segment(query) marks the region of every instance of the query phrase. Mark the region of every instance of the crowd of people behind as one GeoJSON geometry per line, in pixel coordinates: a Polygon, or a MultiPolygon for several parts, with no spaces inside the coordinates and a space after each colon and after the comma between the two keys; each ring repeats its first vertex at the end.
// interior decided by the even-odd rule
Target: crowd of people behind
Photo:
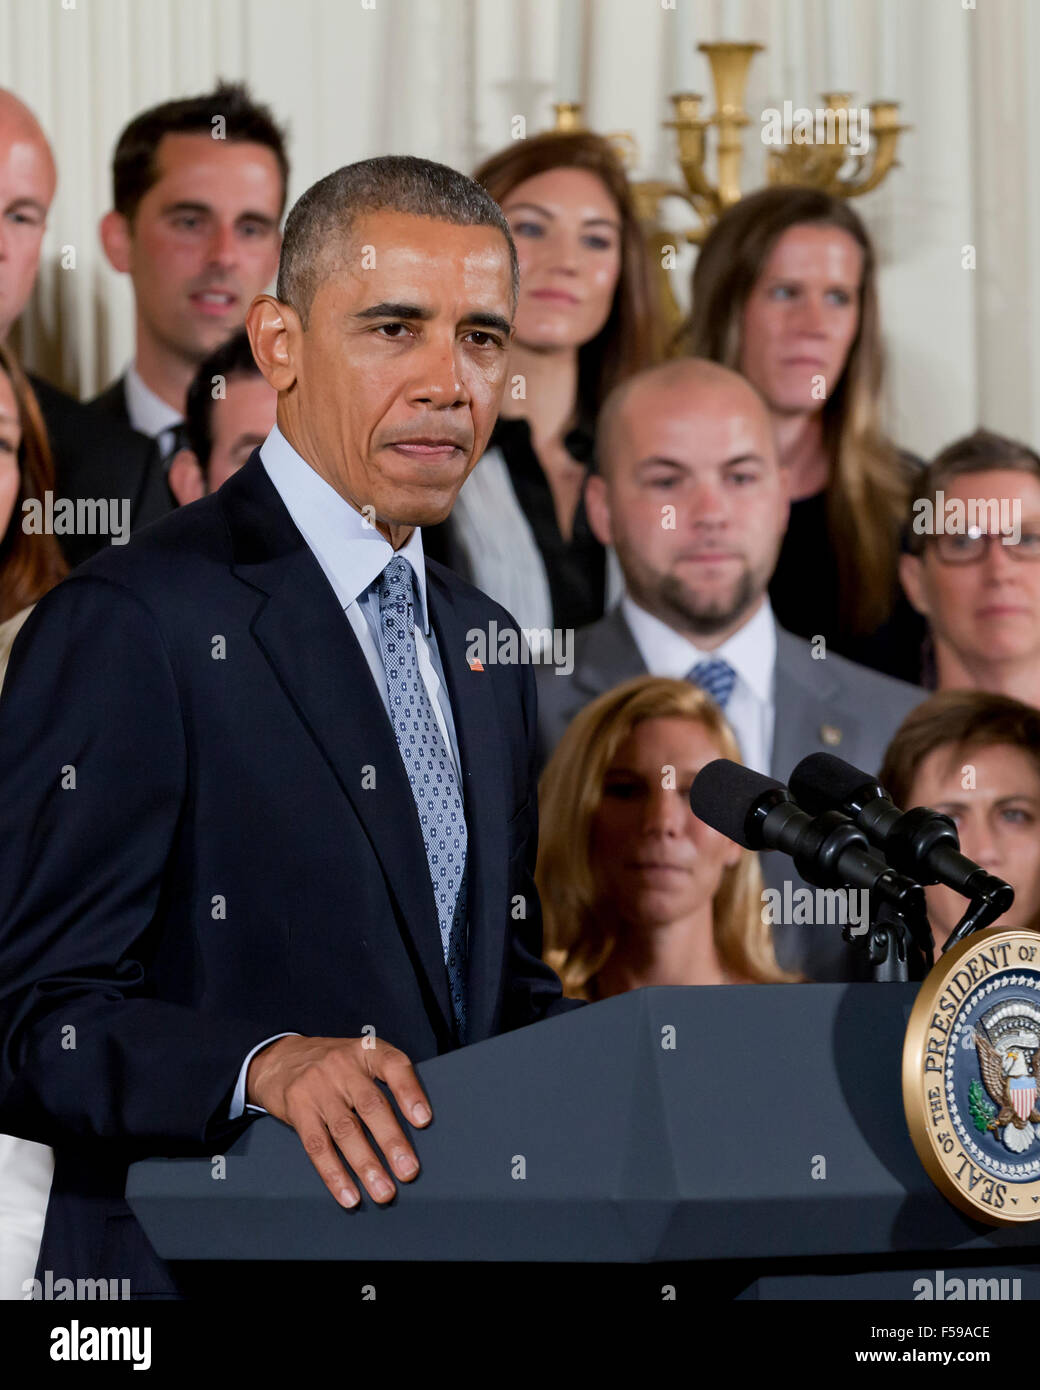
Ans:
{"type": "MultiPolygon", "coordinates": [[[[884,428],[877,260],[867,231],[848,202],[805,188],[763,188],[724,212],[697,255],[689,317],[662,362],[653,273],[623,168],[608,142],[592,132],[546,134],[517,140],[474,170],[474,178],[503,207],[520,264],[508,389],[481,465],[468,477],[445,523],[424,529],[423,550],[498,599],[526,631],[536,655],[553,631],[578,631],[573,670],[540,667],[546,953],[582,989],[782,977],[786,969],[823,977],[848,965],[843,945],[772,933],[782,967],[722,889],[723,866],[700,884],[701,870],[713,857],[694,846],[706,832],[685,809],[672,827],[659,796],[627,790],[648,848],[634,856],[634,872],[659,911],[680,879],[678,931],[620,923],[603,937],[601,904],[631,901],[605,870],[595,870],[595,800],[616,803],[626,744],[642,723],[692,727],[704,748],[785,778],[800,755],[825,747],[873,771],[885,761],[897,778],[900,720],[957,725],[950,699],[925,700],[928,691],[974,693],[971,713],[951,745],[966,760],[977,731],[1009,725],[1003,780],[994,771],[967,797],[973,809],[1000,784],[1000,812],[966,824],[957,788],[942,788],[971,846],[995,873],[1037,839],[1036,861],[1022,866],[1015,920],[1032,925],[1040,914],[1040,837],[1022,832],[1040,811],[1035,785],[1040,754],[1028,710],[1040,704],[1040,457],[1027,445],[983,428],[947,446],[929,463],[900,448],[884,428]],[[652,847],[678,834],[698,863],[697,909],[684,899],[691,884],[652,847]],[[943,506],[986,498],[991,510],[959,532],[941,528],[943,506]],[[682,700],[669,682],[687,681],[709,695],[709,706],[682,700]],[[936,502],[941,524],[918,527],[920,498],[936,502]],[[716,899],[715,949],[700,923],[716,899]],[[1014,535],[983,519],[1016,516],[1014,535]]],[[[130,531],[215,490],[262,444],[275,422],[275,389],[259,373],[242,319],[277,268],[289,155],[275,116],[238,85],[163,104],[134,117],[113,153],[113,208],[101,220],[100,236],[109,263],[129,275],[135,298],[135,354],[124,375],[86,404],[25,373],[8,340],[31,294],[57,173],[45,133],[13,92],[0,93],[0,674],[26,613],[69,569],[121,537],[77,521],[35,530],[25,503],[109,499],[127,507],[130,531]],[[211,116],[225,115],[224,140],[211,139],[211,116]]]]}
{"type": "MultiPolygon", "coordinates": [[[[751,855],[692,816],[688,788],[703,764],[723,756],[784,781],[805,754],[826,749],[880,776],[899,805],[930,804],[955,819],[964,851],[1017,890],[1005,925],[1040,927],[1040,455],[990,422],[927,461],[912,455],[886,430],[876,253],[862,221],[848,203],[810,188],[766,187],[722,213],[697,255],[688,321],[664,353],[651,266],[624,171],[607,140],[581,131],[520,139],[482,163],[473,176],[503,208],[515,243],[521,277],[505,396],[489,445],[444,522],[422,530],[422,549],[501,603],[529,635],[537,665],[541,773],[538,881],[545,922],[545,954],[572,997],[595,1000],[636,987],[855,978],[858,965],[839,932],[765,920],[762,888],[798,879],[789,861],[751,855]],[[550,660],[557,631],[578,633],[567,668],[550,660]],[[952,502],[968,523],[942,526],[952,502]],[[931,502],[932,525],[920,527],[921,499],[931,502]]],[[[156,107],[134,118],[119,137],[112,163],[112,207],[100,224],[105,256],[133,285],[136,350],[123,376],[86,404],[20,367],[10,340],[32,291],[57,174],[45,133],[18,96],[0,91],[0,676],[27,613],[72,569],[121,536],[83,522],[105,498],[133,532],[221,487],[275,426],[276,393],[256,364],[242,323],[250,303],[275,277],[289,171],[284,135],[273,115],[237,84],[156,107]],[[67,499],[78,524],[41,530],[27,520],[48,498],[67,499]],[[213,113],[224,115],[224,139],[212,139],[213,113]]],[[[960,916],[956,895],[936,887],[927,898],[937,948],[960,916]]]]}
{"type": "MultiPolygon", "coordinates": [[[[675,894],[678,930],[645,921],[603,934],[601,904],[630,901],[589,858],[592,804],[620,799],[608,708],[622,726],[660,718],[699,729],[705,759],[722,751],[783,780],[800,756],[823,747],[873,771],[892,761],[903,716],[957,726],[953,762],[986,730],[1010,719],[1000,810],[975,823],[951,787],[940,799],[986,866],[1010,875],[1005,857],[1025,854],[1014,919],[1033,924],[1040,914],[1040,837],[1033,836],[1040,751],[1027,709],[1040,704],[1040,522],[1040,456],[986,427],[948,445],[929,464],[897,445],[885,430],[876,256],[864,224],[847,202],[810,188],[763,188],[721,215],[696,258],[689,317],[662,362],[653,273],[624,170],[608,141],[592,133],[552,133],[514,142],[481,164],[473,176],[502,206],[519,253],[520,289],[505,398],[488,447],[444,523],[423,530],[424,551],[469,579],[514,614],[535,649],[559,630],[579,633],[573,668],[539,667],[546,951],[576,990],[731,978],[778,978],[794,970],[825,979],[850,968],[844,942],[774,928],[776,964],[750,915],[710,876],[691,909],[685,872],[652,847],[677,835],[700,870],[709,860],[687,808],[667,830],[657,823],[659,796],[625,794],[644,806],[633,872],[658,911],[675,894]],[[942,530],[943,505],[987,500],[981,524],[942,530]],[[948,700],[926,700],[927,691],[976,693],[962,730],[948,700]],[[708,693],[711,709],[681,701],[668,683],[680,678],[708,693]],[[939,525],[916,526],[922,497],[938,504],[939,525]],[[717,898],[714,947],[707,956],[702,918],[717,898]],[[1014,534],[999,534],[984,519],[1015,515],[1014,534]],[[589,766],[602,764],[596,788],[585,785],[589,766]]],[[[57,175],[51,148],[33,114],[13,93],[0,93],[0,450],[0,671],[31,605],[99,547],[127,538],[85,523],[89,510],[51,531],[30,527],[27,504],[47,498],[126,506],[132,531],[220,487],[275,425],[275,393],[257,367],[242,323],[249,303],[275,276],[289,171],[285,137],[274,116],[237,83],[158,106],[133,118],[112,157],[112,206],[99,227],[107,260],[133,282],[135,355],[122,377],[85,405],[22,369],[8,340],[31,294],[57,175]],[[225,116],[225,140],[211,139],[212,112],[225,116]]],[[[994,793],[996,770],[967,796],[972,808],[994,793]]],[[[793,870],[765,862],[766,882],[793,870]]]]}

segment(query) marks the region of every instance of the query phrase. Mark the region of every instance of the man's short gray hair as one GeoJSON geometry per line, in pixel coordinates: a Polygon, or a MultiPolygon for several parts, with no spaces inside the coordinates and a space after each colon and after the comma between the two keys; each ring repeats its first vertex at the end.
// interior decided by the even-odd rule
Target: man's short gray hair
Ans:
{"type": "Polygon", "coordinates": [[[509,225],[499,206],[482,187],[465,175],[445,165],[414,156],[382,156],[346,165],[313,184],[295,203],[286,220],[277,283],[277,298],[295,308],[305,328],[316,290],[341,260],[356,219],[371,212],[390,211],[435,219],[462,226],[491,226],[501,231],[509,249],[512,274],[512,295],[515,308],[519,285],[518,260],[509,225]]]}

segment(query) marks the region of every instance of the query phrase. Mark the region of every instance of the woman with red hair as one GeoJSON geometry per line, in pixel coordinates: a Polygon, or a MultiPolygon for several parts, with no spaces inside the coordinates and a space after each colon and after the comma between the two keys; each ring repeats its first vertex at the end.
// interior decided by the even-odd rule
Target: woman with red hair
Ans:
{"type": "Polygon", "coordinates": [[[0,342],[0,686],[14,639],[35,602],[64,576],[67,569],[56,540],[51,534],[28,533],[22,528],[23,512],[22,503],[29,499],[44,501],[46,492],[53,489],[53,469],[45,428],[33,391],[10,349],[0,342]]]}
{"type": "MultiPolygon", "coordinates": [[[[45,429],[33,391],[9,348],[0,341],[0,683],[1,687],[13,642],[35,602],[62,578],[67,569],[54,535],[24,531],[22,502],[32,499],[44,501],[46,492],[53,488],[53,470],[45,429]]],[[[53,1170],[53,1152],[44,1145],[0,1133],[0,1298],[24,1298],[27,1284],[34,1276],[53,1170]]],[[[3,726],[3,703],[0,697],[0,737],[9,736],[3,726]]]]}

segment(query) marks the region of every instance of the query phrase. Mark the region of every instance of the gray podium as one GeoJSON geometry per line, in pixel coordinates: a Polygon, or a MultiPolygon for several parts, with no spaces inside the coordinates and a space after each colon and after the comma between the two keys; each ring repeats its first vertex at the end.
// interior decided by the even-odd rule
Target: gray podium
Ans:
{"type": "Polygon", "coordinates": [[[933,1189],[912,1148],[901,1109],[901,1042],[917,986],[863,984],[649,989],[634,992],[421,1064],[417,1069],[435,1110],[431,1127],[411,1134],[423,1169],[384,1210],[366,1198],[354,1213],[338,1208],[315,1173],[292,1130],[272,1118],[258,1119],[227,1154],[223,1179],[209,1159],[154,1159],[132,1166],[126,1196],[158,1253],[169,1261],[310,1260],[617,1262],[744,1260],[945,1252],[945,1262],[1006,1266],[1033,1261],[1040,1228],[990,1229],[963,1216],[933,1189]]]}

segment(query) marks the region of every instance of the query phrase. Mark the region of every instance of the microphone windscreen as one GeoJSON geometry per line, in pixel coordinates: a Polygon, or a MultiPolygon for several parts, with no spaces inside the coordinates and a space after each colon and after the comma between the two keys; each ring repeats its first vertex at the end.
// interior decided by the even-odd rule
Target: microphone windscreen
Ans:
{"type": "Polygon", "coordinates": [[[722,834],[748,849],[757,849],[761,846],[748,839],[747,821],[750,813],[764,794],[779,791],[787,800],[787,790],[783,784],[727,759],[717,759],[705,765],[695,777],[690,792],[690,807],[697,817],[722,834]]]}
{"type": "Polygon", "coordinates": [[[818,815],[829,809],[845,807],[869,786],[877,786],[876,780],[867,773],[826,752],[817,752],[809,755],[801,760],[791,774],[789,781],[791,793],[798,804],[810,815],[818,815]]]}

